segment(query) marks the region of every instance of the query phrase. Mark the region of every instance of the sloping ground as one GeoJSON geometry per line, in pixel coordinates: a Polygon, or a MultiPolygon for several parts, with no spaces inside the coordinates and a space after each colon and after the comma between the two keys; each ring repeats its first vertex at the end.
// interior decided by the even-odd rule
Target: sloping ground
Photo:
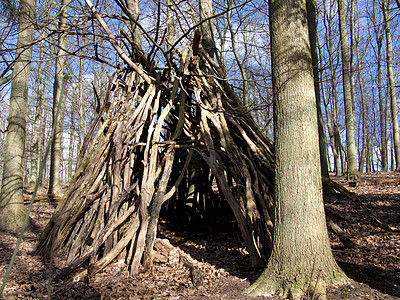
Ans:
{"type": "MultiPolygon", "coordinates": [[[[239,232],[233,222],[226,223],[214,232],[202,233],[177,233],[170,230],[163,221],[159,232],[159,247],[167,249],[158,259],[152,271],[148,273],[141,273],[136,277],[130,277],[123,263],[119,262],[114,263],[101,272],[83,282],[75,283],[60,281],[48,283],[49,274],[56,275],[60,266],[53,266],[50,271],[48,260],[44,261],[38,256],[31,255],[37,235],[45,226],[52,214],[54,207],[46,201],[34,204],[32,216],[34,226],[26,233],[11,275],[6,286],[5,299],[49,299],[49,292],[52,299],[248,299],[241,291],[257,278],[262,270],[252,269],[239,232]],[[166,237],[170,242],[165,242],[166,237]]],[[[395,230],[389,234],[372,223],[364,213],[349,200],[343,197],[327,199],[327,204],[338,216],[334,219],[359,246],[354,249],[346,249],[335,236],[331,235],[332,248],[336,258],[341,266],[355,282],[350,286],[329,291],[328,299],[400,299],[400,174],[383,174],[363,176],[356,188],[349,188],[358,194],[363,202],[395,230]]],[[[0,276],[4,277],[17,237],[5,232],[0,232],[0,276]]],[[[343,179],[337,180],[347,187],[343,179]]]]}
{"type": "Polygon", "coordinates": [[[335,238],[331,240],[333,251],[337,260],[348,276],[355,280],[366,284],[375,289],[400,298],[400,174],[385,173],[383,174],[374,174],[362,175],[358,182],[357,187],[349,187],[343,178],[336,180],[358,195],[362,202],[390,226],[394,229],[391,233],[385,231],[376,225],[365,215],[363,211],[347,199],[342,197],[338,199],[331,198],[326,201],[344,220],[335,219],[346,231],[353,240],[357,243],[358,247],[354,249],[345,249],[335,238]]]}

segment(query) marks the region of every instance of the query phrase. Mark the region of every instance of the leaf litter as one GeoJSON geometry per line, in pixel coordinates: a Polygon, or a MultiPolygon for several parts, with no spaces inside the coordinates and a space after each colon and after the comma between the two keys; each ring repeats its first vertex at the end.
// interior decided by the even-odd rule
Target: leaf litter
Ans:
{"type": "MultiPolygon", "coordinates": [[[[165,255],[156,256],[154,265],[151,271],[132,278],[123,261],[116,261],[100,272],[82,282],[60,281],[50,281],[62,267],[61,261],[56,257],[51,269],[48,257],[41,257],[34,255],[35,241],[51,217],[55,204],[47,202],[36,202],[32,211],[32,225],[26,232],[4,292],[4,299],[191,299],[250,299],[242,292],[262,273],[262,268],[252,268],[239,231],[233,221],[222,230],[218,230],[200,233],[172,231],[165,221],[161,221],[158,235],[161,248],[168,249],[165,255]]],[[[350,278],[354,280],[350,286],[329,289],[327,299],[400,299],[400,174],[390,173],[361,175],[356,187],[349,187],[344,178],[332,178],[358,195],[363,203],[379,217],[392,227],[392,232],[385,231],[374,224],[363,211],[346,198],[341,196],[328,198],[324,201],[335,214],[334,220],[358,246],[354,248],[345,248],[338,238],[330,232],[331,245],[335,258],[350,278]]],[[[15,246],[18,235],[7,232],[0,231],[0,276],[3,278],[15,246]]],[[[267,299],[265,296],[257,299],[267,299]]]]}

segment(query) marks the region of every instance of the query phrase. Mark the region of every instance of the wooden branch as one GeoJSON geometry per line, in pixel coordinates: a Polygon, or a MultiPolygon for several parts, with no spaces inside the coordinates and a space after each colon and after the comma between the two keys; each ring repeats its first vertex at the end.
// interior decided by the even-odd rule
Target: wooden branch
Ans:
{"type": "MultiPolygon", "coordinates": [[[[130,225],[128,230],[123,238],[119,240],[119,242],[114,246],[110,252],[109,252],[98,261],[94,264],[88,267],[91,276],[101,270],[114,260],[114,258],[118,256],[121,252],[133,238],[139,226],[139,221],[136,217],[130,225]]],[[[88,270],[83,270],[74,276],[72,279],[75,282],[80,281],[88,275],[88,270]]]]}
{"type": "Polygon", "coordinates": [[[349,238],[347,234],[328,216],[326,216],[326,220],[327,224],[332,230],[339,238],[340,240],[346,248],[356,248],[357,246],[357,244],[349,238]]]}
{"type": "MultiPolygon", "coordinates": [[[[269,213],[272,206],[269,185],[272,180],[266,166],[271,163],[269,145],[243,116],[243,111],[232,109],[235,100],[231,101],[217,80],[209,77],[197,66],[189,70],[190,61],[193,56],[192,49],[188,48],[183,51],[179,67],[171,72],[169,85],[157,84],[151,77],[148,82],[139,80],[131,91],[138,72],[133,68],[119,69],[119,80],[114,84],[110,81],[106,96],[108,105],[101,107],[101,114],[92,127],[81,152],[82,159],[64,199],[57,209],[42,238],[45,247],[51,246],[60,253],[66,254],[69,265],[58,277],[66,276],[89,259],[89,268],[78,274],[75,280],[101,269],[121,253],[130,268],[131,275],[137,274],[140,267],[151,266],[153,258],[152,250],[156,236],[158,220],[162,204],[173,196],[181,182],[187,179],[192,152],[196,151],[208,165],[218,184],[220,194],[225,196],[235,215],[251,256],[253,265],[260,263],[269,253],[272,234],[269,213]],[[189,149],[185,164],[174,158],[176,148],[189,149]],[[230,115],[238,122],[236,127],[225,115],[230,115]],[[197,120],[192,117],[191,109],[196,110],[197,120]],[[178,174],[172,174],[178,165],[178,174]],[[100,125],[102,116],[106,121],[100,125]],[[134,230],[129,229],[134,222],[134,230]],[[126,84],[120,83],[126,79],[126,84]]],[[[180,262],[190,269],[193,284],[201,284],[201,275],[189,260],[182,258],[180,262]]],[[[111,43],[116,41],[90,2],[86,0],[97,19],[109,36],[111,43]]]]}
{"type": "Polygon", "coordinates": [[[322,177],[322,183],[327,184],[354,202],[358,207],[362,208],[371,219],[380,227],[388,231],[393,231],[393,229],[387,224],[383,221],[378,218],[373,212],[364,205],[356,194],[350,191],[341,185],[335,182],[330,179],[323,176],[322,177]]]}
{"type": "Polygon", "coordinates": [[[108,36],[109,37],[109,41],[114,48],[122,59],[137,73],[149,84],[150,84],[155,81],[154,78],[152,78],[146,74],[145,74],[143,70],[132,61],[118,44],[115,37],[109,28],[95,8],[90,0],[85,0],[86,4],[88,5],[99,24],[104,30],[108,36]]]}
{"type": "MultiPolygon", "coordinates": [[[[38,202],[46,200],[48,201],[53,200],[59,201],[61,198],[60,196],[53,194],[47,194],[43,195],[39,195],[34,198],[34,202],[38,202]]],[[[31,196],[24,195],[24,204],[28,204],[31,200],[31,196]]]]}

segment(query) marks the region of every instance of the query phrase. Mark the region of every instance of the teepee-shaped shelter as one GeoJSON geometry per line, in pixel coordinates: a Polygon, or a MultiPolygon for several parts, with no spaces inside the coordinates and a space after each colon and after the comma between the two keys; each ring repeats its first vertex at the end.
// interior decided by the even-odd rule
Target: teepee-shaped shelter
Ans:
{"type": "Polygon", "coordinates": [[[103,268],[117,257],[122,257],[130,268],[131,274],[137,274],[140,266],[151,267],[153,250],[161,207],[179,191],[201,206],[205,207],[204,199],[198,195],[214,183],[221,198],[227,201],[235,217],[254,265],[258,264],[269,255],[272,229],[272,198],[273,164],[272,143],[260,131],[226,80],[226,74],[222,65],[216,63],[200,45],[199,32],[194,37],[192,46],[176,54],[175,63],[165,68],[156,68],[154,62],[148,61],[145,55],[141,56],[142,69],[125,55],[100,17],[93,9],[96,17],[108,33],[110,41],[126,64],[118,69],[110,79],[104,103],[83,144],[76,171],[68,190],[38,242],[38,251],[66,256],[67,273],[88,262],[90,266],[81,272],[82,277],[88,272],[95,273],[103,268]]]}

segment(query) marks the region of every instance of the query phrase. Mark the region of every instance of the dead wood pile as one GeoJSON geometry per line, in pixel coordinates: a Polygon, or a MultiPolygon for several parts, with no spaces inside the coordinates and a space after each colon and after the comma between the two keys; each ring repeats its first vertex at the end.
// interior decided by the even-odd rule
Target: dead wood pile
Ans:
{"type": "Polygon", "coordinates": [[[189,180],[191,160],[194,156],[201,157],[208,167],[204,180],[215,182],[218,187],[219,195],[228,202],[233,212],[254,265],[258,264],[269,255],[272,229],[272,203],[271,198],[273,171],[272,143],[260,132],[225,79],[225,71],[212,60],[199,44],[176,54],[175,63],[167,68],[153,68],[153,62],[145,62],[146,76],[139,80],[137,70],[129,60],[125,67],[118,69],[110,79],[105,101],[101,108],[97,118],[85,139],[76,171],[68,190],[38,242],[38,250],[53,256],[66,257],[66,267],[60,276],[66,275],[84,264],[88,267],[77,275],[82,277],[99,271],[116,258],[124,259],[133,275],[137,274],[140,268],[148,269],[153,263],[153,249],[161,207],[181,188],[187,187],[181,183],[189,180]]]}

